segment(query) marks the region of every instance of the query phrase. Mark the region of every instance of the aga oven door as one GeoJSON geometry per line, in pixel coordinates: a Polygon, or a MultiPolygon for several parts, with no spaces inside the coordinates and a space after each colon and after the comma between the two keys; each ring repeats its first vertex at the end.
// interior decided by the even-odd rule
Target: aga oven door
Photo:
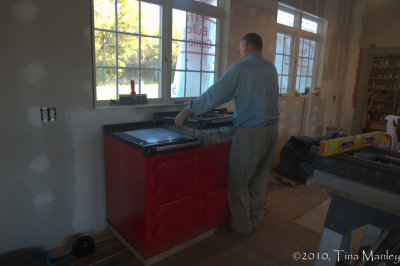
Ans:
{"type": "Polygon", "coordinates": [[[176,152],[166,155],[156,157],[152,160],[150,172],[152,173],[150,178],[151,182],[150,184],[152,199],[157,203],[161,203],[171,201],[195,192],[199,181],[199,173],[198,166],[199,160],[198,149],[192,149],[192,150],[176,152]]]}

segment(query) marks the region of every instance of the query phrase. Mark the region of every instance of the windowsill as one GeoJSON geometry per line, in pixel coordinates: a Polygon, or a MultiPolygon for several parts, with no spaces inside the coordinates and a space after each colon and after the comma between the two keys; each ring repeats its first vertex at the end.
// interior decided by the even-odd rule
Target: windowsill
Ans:
{"type": "Polygon", "coordinates": [[[174,107],[180,107],[185,106],[189,103],[177,103],[175,104],[146,104],[128,105],[114,105],[100,106],[96,106],[95,109],[142,109],[155,108],[174,107]]]}
{"type": "MultiPolygon", "coordinates": [[[[311,96],[308,94],[300,94],[296,95],[290,94],[279,94],[280,98],[289,99],[298,99],[307,98],[311,96]]],[[[312,98],[319,97],[319,95],[312,94],[312,98]]]]}

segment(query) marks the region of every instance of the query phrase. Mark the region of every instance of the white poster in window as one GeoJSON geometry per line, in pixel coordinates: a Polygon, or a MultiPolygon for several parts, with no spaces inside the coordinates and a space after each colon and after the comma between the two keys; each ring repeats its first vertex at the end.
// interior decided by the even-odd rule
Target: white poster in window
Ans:
{"type": "MultiPolygon", "coordinates": [[[[176,69],[184,69],[187,71],[176,71],[173,77],[173,82],[171,88],[171,97],[197,97],[209,87],[214,82],[214,75],[202,72],[203,71],[214,71],[215,58],[216,28],[216,19],[203,16],[191,13],[187,13],[186,23],[186,27],[183,28],[183,37],[186,33],[186,42],[181,42],[176,65],[176,69]]],[[[211,3],[215,2],[218,0],[203,0],[200,2],[211,3]]]]}

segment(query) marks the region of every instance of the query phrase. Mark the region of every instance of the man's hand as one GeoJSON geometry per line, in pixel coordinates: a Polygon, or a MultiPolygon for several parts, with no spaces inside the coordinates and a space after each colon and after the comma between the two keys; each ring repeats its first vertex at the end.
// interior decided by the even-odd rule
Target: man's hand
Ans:
{"type": "Polygon", "coordinates": [[[175,123],[178,127],[182,126],[185,120],[193,114],[186,106],[185,108],[181,110],[179,114],[177,115],[175,119],[175,123]]]}

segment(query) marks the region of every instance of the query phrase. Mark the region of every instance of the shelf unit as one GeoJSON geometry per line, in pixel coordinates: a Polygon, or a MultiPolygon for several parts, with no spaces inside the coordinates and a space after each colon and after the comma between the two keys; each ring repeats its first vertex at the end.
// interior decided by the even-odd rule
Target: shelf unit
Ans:
{"type": "Polygon", "coordinates": [[[388,114],[400,115],[400,54],[384,54],[371,54],[367,60],[369,60],[369,67],[366,100],[362,124],[362,131],[381,130],[386,130],[386,120],[384,119],[388,114]]]}

